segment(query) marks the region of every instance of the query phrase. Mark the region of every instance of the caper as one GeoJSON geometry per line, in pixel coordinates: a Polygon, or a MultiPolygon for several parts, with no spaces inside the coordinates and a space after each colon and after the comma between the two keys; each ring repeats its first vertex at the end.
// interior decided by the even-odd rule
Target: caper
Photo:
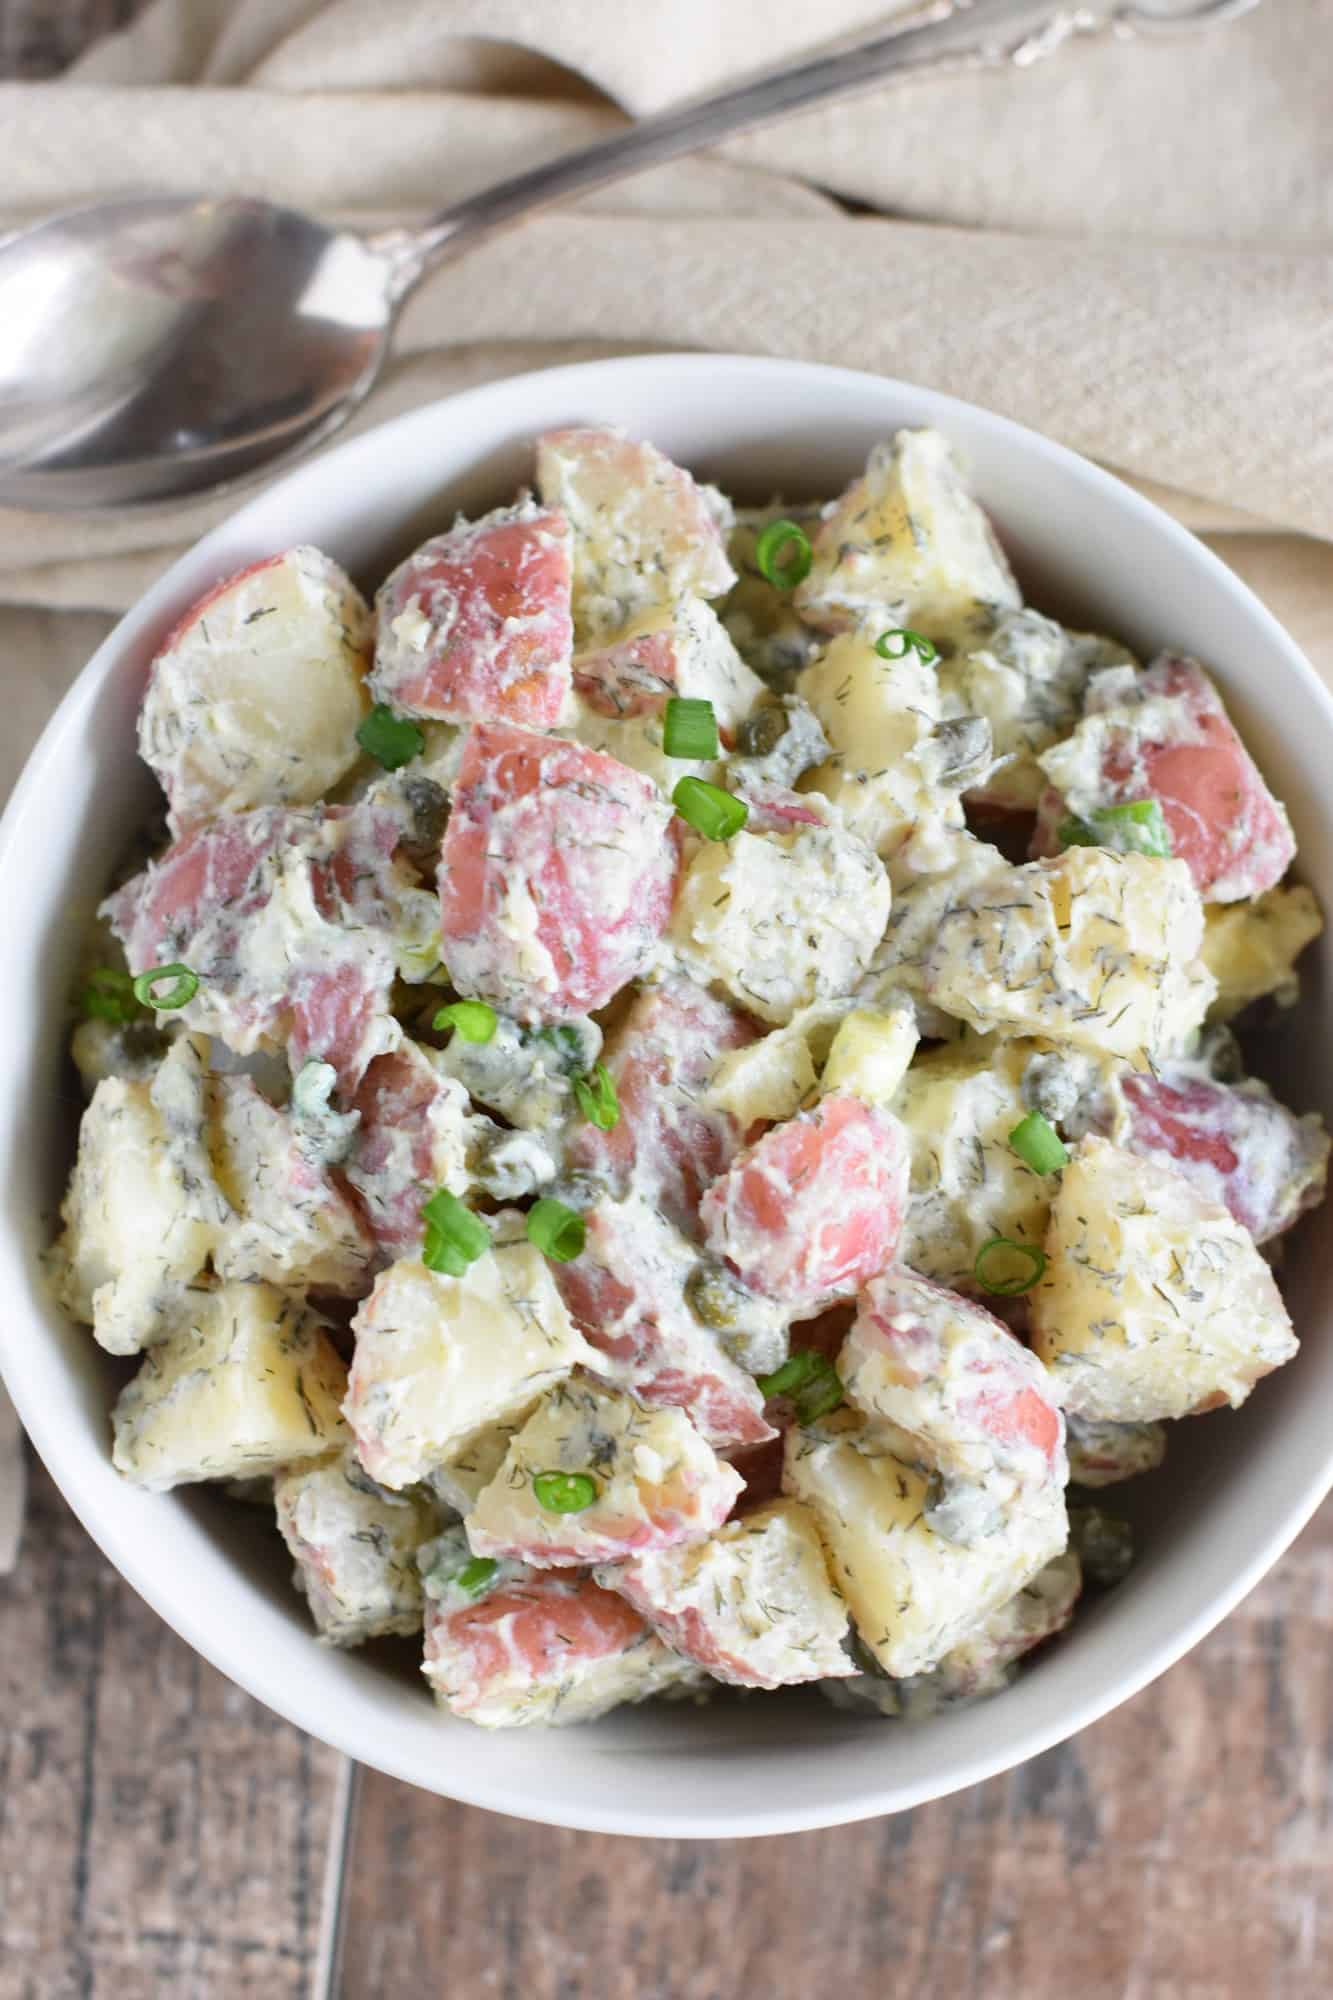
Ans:
{"type": "Polygon", "coordinates": [[[780,705],[772,704],[758,707],[741,723],[737,736],[737,748],[741,755],[756,757],[768,756],[780,744],[788,729],[789,723],[787,711],[780,705]]]}
{"type": "Polygon", "coordinates": [[[1106,1588],[1121,1582],[1133,1564],[1135,1556],[1133,1530],[1127,1521],[1095,1507],[1069,1508],[1070,1544],[1080,1559],[1085,1579],[1092,1584],[1106,1588]]]}
{"type": "Polygon", "coordinates": [[[690,1273],[684,1286],[685,1298],[697,1320],[718,1334],[719,1345],[740,1367],[755,1375],[771,1373],[788,1357],[787,1327],[781,1313],[751,1292],[719,1265],[703,1260],[690,1273]]]}
{"type": "Polygon", "coordinates": [[[974,782],[983,775],[991,760],[992,748],[990,724],[984,717],[963,716],[940,722],[932,731],[930,749],[938,783],[963,787],[974,782]]]}
{"type": "Polygon", "coordinates": [[[981,1485],[961,1479],[949,1479],[936,1470],[930,1475],[923,1510],[925,1525],[942,1538],[963,1547],[973,1546],[995,1532],[1002,1524],[1002,1510],[981,1485]]]}
{"type": "Polygon", "coordinates": [[[720,1266],[700,1261],[690,1272],[685,1284],[685,1298],[695,1316],[703,1325],[720,1332],[734,1327],[739,1320],[744,1300],[742,1290],[720,1266]]]}

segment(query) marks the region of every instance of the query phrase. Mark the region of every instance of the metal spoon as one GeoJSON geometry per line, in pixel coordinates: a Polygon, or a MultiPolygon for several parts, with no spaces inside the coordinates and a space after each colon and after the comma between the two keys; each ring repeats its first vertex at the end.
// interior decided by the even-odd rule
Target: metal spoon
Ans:
{"type": "Polygon", "coordinates": [[[65,214],[0,242],[0,504],[49,511],[84,511],[197,496],[254,476],[280,457],[324,439],[346,421],[377,379],[403,299],[422,276],[523,215],[715,143],[779,116],[870,85],[892,72],[940,64],[1029,63],[1074,35],[1110,25],[1123,30],[1172,28],[1235,17],[1259,0],[1097,0],[1091,6],[1061,6],[1058,0],[958,0],[855,48],[790,67],[632,125],[621,134],[514,177],[446,209],[420,228],[364,237],[261,200],[164,196],[115,200],[65,214]]]}

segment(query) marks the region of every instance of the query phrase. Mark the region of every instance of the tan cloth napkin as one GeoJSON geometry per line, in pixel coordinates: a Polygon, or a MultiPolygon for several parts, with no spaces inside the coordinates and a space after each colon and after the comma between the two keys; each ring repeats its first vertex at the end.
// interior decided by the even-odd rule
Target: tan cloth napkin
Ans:
{"type": "MultiPolygon", "coordinates": [[[[1247,575],[1333,677],[1333,0],[1269,0],[1242,22],[1174,40],[1089,39],[1028,70],[926,77],[813,113],[537,221],[434,277],[409,305],[393,362],[361,425],[481,379],[587,355],[666,348],[729,349],[820,358],[895,374],[987,404],[1074,445],[1149,487],[1247,575]]],[[[893,0],[654,0],[155,0],[130,30],[102,42],[57,84],[0,84],[0,228],[108,193],[152,187],[260,192],[354,221],[408,220],[497,177],[757,67],[886,23],[893,0]]],[[[48,709],[108,621],[230,503],[86,522],[0,512],[0,636],[11,722],[0,744],[0,790],[6,789],[48,709]]]]}

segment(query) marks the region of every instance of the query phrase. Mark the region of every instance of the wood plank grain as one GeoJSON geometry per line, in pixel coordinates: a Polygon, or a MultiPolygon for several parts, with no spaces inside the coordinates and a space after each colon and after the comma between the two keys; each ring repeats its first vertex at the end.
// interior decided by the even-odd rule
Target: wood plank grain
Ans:
{"type": "Polygon", "coordinates": [[[914,1813],[842,1830],[732,1845],[618,1840],[547,1830],[452,1805],[363,1772],[347,1863],[341,2000],[370,2000],[409,1989],[511,2000],[783,2000],[862,1985],[889,1996],[943,1993],[966,2000],[1311,2000],[1325,1990],[1333,1937],[1333,1512],[1327,1512],[1229,1623],[1146,1694],[1077,1739],[1006,1777],[914,1813]]]}
{"type": "Polygon", "coordinates": [[[19,1569],[0,1588],[0,2000],[306,2000],[319,1948],[325,1856],[334,1814],[339,1758],[260,1707],[207,1666],[140,1601],[97,1552],[40,1469],[34,1469],[29,1517],[19,1569]]]}

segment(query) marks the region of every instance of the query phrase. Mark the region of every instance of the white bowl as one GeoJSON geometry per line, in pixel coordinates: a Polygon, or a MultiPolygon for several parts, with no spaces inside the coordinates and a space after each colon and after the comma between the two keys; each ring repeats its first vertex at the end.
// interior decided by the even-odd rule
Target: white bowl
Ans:
{"type": "MultiPolygon", "coordinates": [[[[76,1107],[63,1069],[64,1005],[80,930],[151,791],[134,751],[134,719],[148,662],[162,633],[214,580],[283,545],[317,543],[372,586],[398,556],[454,513],[496,504],[530,476],[530,439],[546,428],[589,419],[621,424],[744,497],[817,497],[845,484],[874,442],[901,425],[937,425],[963,449],[982,498],[1035,601],[1112,632],[1146,654],[1166,646],[1196,653],[1215,670],[1260,765],[1292,811],[1305,876],[1333,909],[1333,703],[1300,652],[1251,593],[1194,538],[1110,476],[1032,432],[950,398],[853,372],[744,357],[661,356],[598,363],[503,381],[396,420],[291,473],[203,540],[122,621],[81,675],[43,736],[0,827],[5,1028],[0,1056],[0,1151],[8,1170],[0,1269],[0,1364],[35,1446],[88,1531],[143,1597],[210,1662],[291,1721],[373,1767],[455,1799],[573,1828],[667,1836],[753,1835],[815,1828],[907,1808],[998,1773],[1071,1735],[1159,1675],[1227,1613],[1287,1546],[1333,1482],[1333,1318],[1326,1304],[1333,1229],[1307,1223],[1289,1263],[1289,1300],[1307,1348],[1240,1412],[1175,1427],[1168,1468],[1136,1489],[1143,1556],[1132,1574],[998,1698],[915,1728],[840,1715],[812,1694],[725,1700],[702,1710],[653,1706],[566,1731],[486,1733],[437,1713],[406,1660],[323,1649],[255,1516],[200,1489],[150,1497],[117,1478],[108,1455],[112,1365],[48,1298],[41,1265],[70,1158],[76,1107]]],[[[1333,1051],[1323,1021],[1321,966],[1284,1037],[1289,1096],[1333,1116],[1333,1051]]]]}

